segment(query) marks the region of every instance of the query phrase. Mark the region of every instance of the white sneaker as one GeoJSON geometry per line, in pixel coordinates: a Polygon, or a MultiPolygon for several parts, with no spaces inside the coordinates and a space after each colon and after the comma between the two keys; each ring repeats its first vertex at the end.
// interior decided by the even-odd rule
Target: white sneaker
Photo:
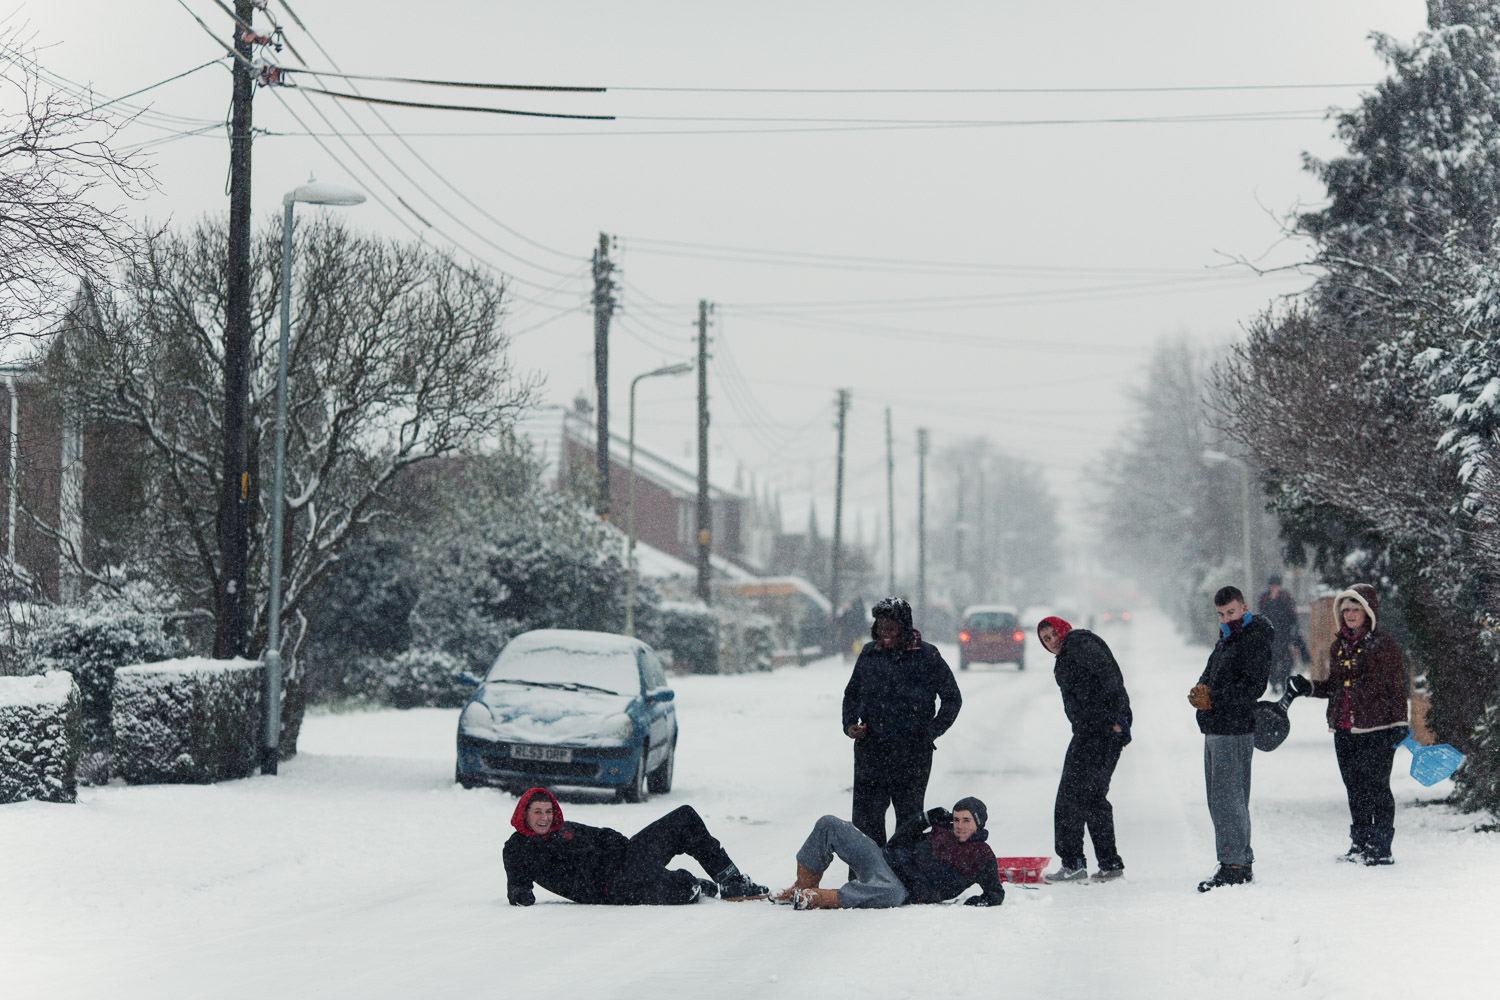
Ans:
{"type": "Polygon", "coordinates": [[[1071,867],[1064,864],[1055,870],[1044,874],[1043,878],[1046,883],[1057,883],[1083,881],[1090,877],[1086,866],[1071,867]]]}
{"type": "Polygon", "coordinates": [[[1089,879],[1092,881],[1105,881],[1119,879],[1123,877],[1125,873],[1124,867],[1118,868],[1102,869],[1093,872],[1089,879]]]}

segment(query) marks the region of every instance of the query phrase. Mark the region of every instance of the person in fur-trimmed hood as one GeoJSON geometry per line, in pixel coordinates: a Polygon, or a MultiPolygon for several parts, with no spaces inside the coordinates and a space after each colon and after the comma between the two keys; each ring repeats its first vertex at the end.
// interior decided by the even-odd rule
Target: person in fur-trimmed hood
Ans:
{"type": "Polygon", "coordinates": [[[912,903],[936,903],[954,898],[976,883],[983,892],[964,901],[969,906],[999,906],[1005,899],[994,852],[987,843],[987,808],[982,801],[970,795],[955,803],[951,812],[938,807],[901,823],[883,849],[848,821],[828,814],[820,818],[796,855],[797,872],[795,884],[772,895],[773,902],[792,904],[798,909],[887,908],[912,903]],[[820,881],[836,854],[859,874],[840,888],[821,888],[820,881]]]}
{"type": "Polygon", "coordinates": [[[1327,719],[1349,804],[1351,845],[1343,859],[1371,865],[1391,864],[1395,806],[1390,781],[1395,751],[1409,733],[1408,678],[1401,649],[1394,639],[1378,628],[1379,597],[1372,585],[1359,583],[1339,593],[1335,599],[1336,619],[1341,627],[1330,648],[1330,676],[1325,680],[1312,681],[1300,675],[1289,680],[1289,688],[1296,694],[1328,699],[1327,719]]]}
{"type": "Polygon", "coordinates": [[[549,789],[532,788],[522,794],[510,821],[515,831],[502,849],[510,905],[530,906],[535,903],[534,884],[578,903],[618,905],[676,905],[696,902],[703,895],[716,895],[728,900],[765,898],[769,890],[742,874],[691,806],[683,805],[628,838],[614,829],[564,821],[561,805],[549,789]],[[666,864],[681,853],[694,858],[713,879],[700,879],[685,869],[666,870],[666,864]]]}
{"type": "Polygon", "coordinates": [[[962,698],[950,667],[935,646],[923,641],[913,624],[912,608],[904,598],[884,598],[872,606],[872,641],[862,647],[844,692],[841,716],[843,731],[855,742],[851,822],[880,847],[886,842],[886,809],[894,808],[896,827],[907,820],[921,817],[936,739],[951,727],[959,712],[962,698]]]}

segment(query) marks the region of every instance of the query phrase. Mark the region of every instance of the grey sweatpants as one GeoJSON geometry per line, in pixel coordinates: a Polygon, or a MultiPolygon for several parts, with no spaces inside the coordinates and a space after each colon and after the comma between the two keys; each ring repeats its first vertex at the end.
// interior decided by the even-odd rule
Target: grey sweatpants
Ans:
{"type": "Polygon", "coordinates": [[[906,889],[884,858],[882,849],[850,822],[834,815],[825,815],[818,820],[795,857],[799,865],[822,874],[831,864],[835,854],[859,874],[858,878],[837,889],[841,908],[883,908],[900,906],[906,901],[906,889]]]}
{"type": "Polygon", "coordinates": [[[1205,734],[1204,765],[1208,807],[1214,825],[1217,860],[1220,865],[1247,865],[1253,863],[1253,852],[1251,848],[1251,824],[1248,806],[1251,787],[1251,768],[1254,749],[1254,733],[1241,735],[1205,734]]]}

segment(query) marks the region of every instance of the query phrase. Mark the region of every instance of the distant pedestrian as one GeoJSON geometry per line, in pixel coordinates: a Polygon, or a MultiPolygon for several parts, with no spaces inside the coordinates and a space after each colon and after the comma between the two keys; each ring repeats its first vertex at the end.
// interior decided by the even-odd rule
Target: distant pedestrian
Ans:
{"type": "Polygon", "coordinates": [[[1060,617],[1044,617],[1036,628],[1042,645],[1055,656],[1054,674],[1073,735],[1065,755],[1054,807],[1054,848],[1060,859],[1060,868],[1045,875],[1047,882],[1079,881],[1089,877],[1083,843],[1085,827],[1090,835],[1099,869],[1092,876],[1096,881],[1122,877],[1125,865],[1117,850],[1112,807],[1107,797],[1112,777],[1124,747],[1131,741],[1132,714],[1121,671],[1107,643],[1091,631],[1074,628],[1060,617]]]}
{"type": "Polygon", "coordinates": [[[1295,693],[1328,699],[1327,718],[1349,805],[1351,846],[1342,859],[1372,865],[1392,864],[1395,805],[1390,783],[1395,750],[1409,734],[1408,679],[1400,646],[1385,632],[1377,630],[1379,599],[1374,587],[1361,582],[1336,595],[1335,608],[1340,627],[1330,649],[1330,677],[1313,682],[1300,675],[1290,678],[1290,687],[1295,693]]]}
{"type": "Polygon", "coordinates": [[[1272,662],[1269,680],[1271,693],[1279,697],[1284,692],[1293,668],[1293,652],[1298,649],[1305,663],[1309,658],[1307,647],[1301,636],[1295,603],[1291,593],[1283,588],[1281,576],[1272,573],[1267,580],[1268,589],[1259,597],[1258,614],[1271,624],[1275,631],[1272,644],[1272,662]]]}
{"type": "Polygon", "coordinates": [[[842,728],[854,742],[852,823],[879,847],[886,844],[886,815],[888,807],[894,807],[896,827],[906,820],[921,817],[936,739],[952,727],[963,701],[951,670],[935,646],[924,641],[913,626],[911,606],[902,598],[886,598],[873,605],[872,641],[865,644],[857,658],[842,698],[842,728]]]}
{"type": "Polygon", "coordinates": [[[1197,885],[1200,891],[1253,881],[1253,856],[1249,808],[1256,702],[1266,687],[1270,666],[1273,629],[1267,622],[1252,615],[1237,587],[1223,587],[1213,596],[1221,634],[1196,685],[1189,691],[1188,700],[1197,711],[1197,722],[1205,737],[1204,765],[1207,802],[1214,828],[1218,870],[1197,885]]]}

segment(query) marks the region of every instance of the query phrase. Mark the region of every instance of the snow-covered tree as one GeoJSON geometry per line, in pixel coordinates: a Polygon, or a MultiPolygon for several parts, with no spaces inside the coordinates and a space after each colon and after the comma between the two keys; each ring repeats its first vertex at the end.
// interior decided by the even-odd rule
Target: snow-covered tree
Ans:
{"type": "MultiPolygon", "coordinates": [[[[507,360],[501,286],[482,272],[426,247],[355,235],[333,219],[307,221],[297,228],[289,362],[282,603],[289,700],[300,688],[295,652],[310,603],[357,531],[386,513],[385,497],[403,471],[473,447],[506,428],[529,394],[529,384],[512,373],[507,360]]],[[[117,292],[103,295],[47,357],[46,382],[65,407],[88,425],[133,429],[138,490],[132,517],[117,537],[102,540],[134,574],[157,581],[180,595],[183,608],[212,611],[218,566],[215,524],[221,467],[214,457],[221,439],[225,228],[206,220],[190,232],[162,234],[139,256],[117,292]]],[[[250,452],[252,652],[265,642],[282,237],[275,228],[261,233],[252,246],[250,452]]],[[[113,585],[114,576],[92,564],[78,569],[98,583],[113,585]]]]}

